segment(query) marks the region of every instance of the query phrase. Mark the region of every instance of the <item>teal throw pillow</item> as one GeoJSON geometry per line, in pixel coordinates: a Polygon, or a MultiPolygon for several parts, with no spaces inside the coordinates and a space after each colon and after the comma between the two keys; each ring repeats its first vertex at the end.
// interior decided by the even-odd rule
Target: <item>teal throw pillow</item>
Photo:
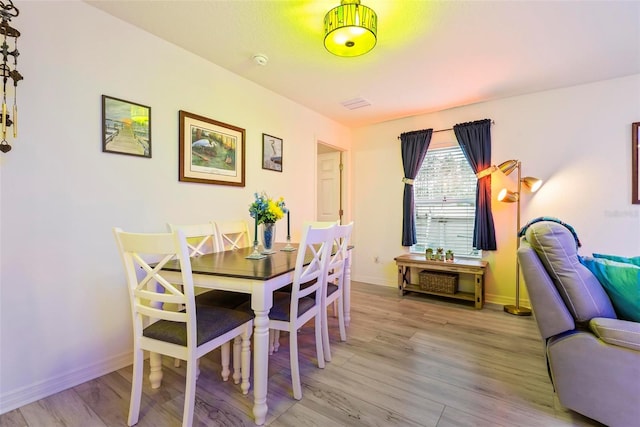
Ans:
{"type": "Polygon", "coordinates": [[[615,255],[605,254],[593,253],[594,258],[606,259],[614,261],[628,264],[632,264],[640,267],[640,256],[630,257],[631,258],[615,255]]]}
{"type": "Polygon", "coordinates": [[[587,267],[597,278],[602,285],[609,297],[619,318],[640,323],[640,267],[630,263],[619,262],[603,258],[586,258],[580,257],[581,263],[587,267]]]}

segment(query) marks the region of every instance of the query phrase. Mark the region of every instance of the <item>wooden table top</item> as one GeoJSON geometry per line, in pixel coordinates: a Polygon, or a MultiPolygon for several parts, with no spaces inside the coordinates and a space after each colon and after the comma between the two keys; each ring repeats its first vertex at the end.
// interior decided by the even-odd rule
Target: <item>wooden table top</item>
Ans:
{"type": "MultiPolygon", "coordinates": [[[[253,247],[249,247],[191,257],[192,274],[200,274],[249,279],[266,280],[294,271],[298,253],[298,243],[290,244],[297,249],[293,251],[281,251],[287,245],[283,243],[274,243],[273,248],[276,252],[261,259],[246,259],[253,251],[253,247]]],[[[163,270],[181,272],[178,260],[171,260],[164,265],[163,270]]],[[[304,265],[309,264],[314,256],[308,251],[305,255],[304,265]]],[[[351,250],[354,246],[350,245],[347,249],[351,250]]],[[[331,254],[335,253],[335,247],[331,254]]]]}
{"type": "MultiPolygon", "coordinates": [[[[252,247],[213,253],[197,256],[191,258],[191,266],[193,274],[200,274],[262,280],[267,280],[295,270],[295,265],[299,250],[289,252],[279,250],[284,247],[286,243],[275,243],[273,247],[276,252],[261,259],[246,259],[253,251],[252,247]]],[[[180,271],[178,260],[171,260],[162,269],[172,271],[180,271]]],[[[311,261],[311,254],[307,254],[305,264],[311,261]]],[[[298,244],[291,244],[297,248],[298,244]]]]}

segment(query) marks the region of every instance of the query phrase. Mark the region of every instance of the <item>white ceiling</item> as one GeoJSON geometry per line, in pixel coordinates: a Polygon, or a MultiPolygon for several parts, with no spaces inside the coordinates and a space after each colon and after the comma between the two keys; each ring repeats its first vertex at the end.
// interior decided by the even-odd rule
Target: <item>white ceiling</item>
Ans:
{"type": "Polygon", "coordinates": [[[204,0],[142,1],[100,0],[87,3],[175,44],[241,76],[350,127],[354,127],[478,102],[640,73],[640,1],[436,1],[414,0],[361,0],[378,13],[378,43],[372,52],[356,58],[336,57],[325,50],[323,44],[323,19],[326,12],[339,4],[339,0],[204,0]],[[371,106],[349,111],[340,103],[358,97],[368,100],[371,106]],[[251,58],[258,53],[264,54],[270,59],[264,67],[257,64],[251,58]]]}

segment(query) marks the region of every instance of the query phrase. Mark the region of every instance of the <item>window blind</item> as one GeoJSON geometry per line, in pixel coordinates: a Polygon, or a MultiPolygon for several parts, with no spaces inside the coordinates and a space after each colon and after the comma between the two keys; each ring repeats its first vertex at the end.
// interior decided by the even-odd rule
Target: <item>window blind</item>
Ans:
{"type": "Polygon", "coordinates": [[[480,253],[472,246],[473,238],[477,179],[459,146],[429,149],[419,172],[414,182],[414,196],[416,220],[417,242],[411,249],[415,252],[424,252],[426,248],[452,250],[455,255],[477,257],[480,253]]]}

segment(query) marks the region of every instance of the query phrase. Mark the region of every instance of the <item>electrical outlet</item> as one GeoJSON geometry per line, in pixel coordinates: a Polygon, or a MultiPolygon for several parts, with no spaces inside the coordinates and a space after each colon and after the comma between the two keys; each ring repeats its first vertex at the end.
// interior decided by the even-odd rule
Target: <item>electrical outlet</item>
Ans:
{"type": "Polygon", "coordinates": [[[378,256],[375,256],[374,259],[374,263],[379,263],[380,261],[378,256]]]}

